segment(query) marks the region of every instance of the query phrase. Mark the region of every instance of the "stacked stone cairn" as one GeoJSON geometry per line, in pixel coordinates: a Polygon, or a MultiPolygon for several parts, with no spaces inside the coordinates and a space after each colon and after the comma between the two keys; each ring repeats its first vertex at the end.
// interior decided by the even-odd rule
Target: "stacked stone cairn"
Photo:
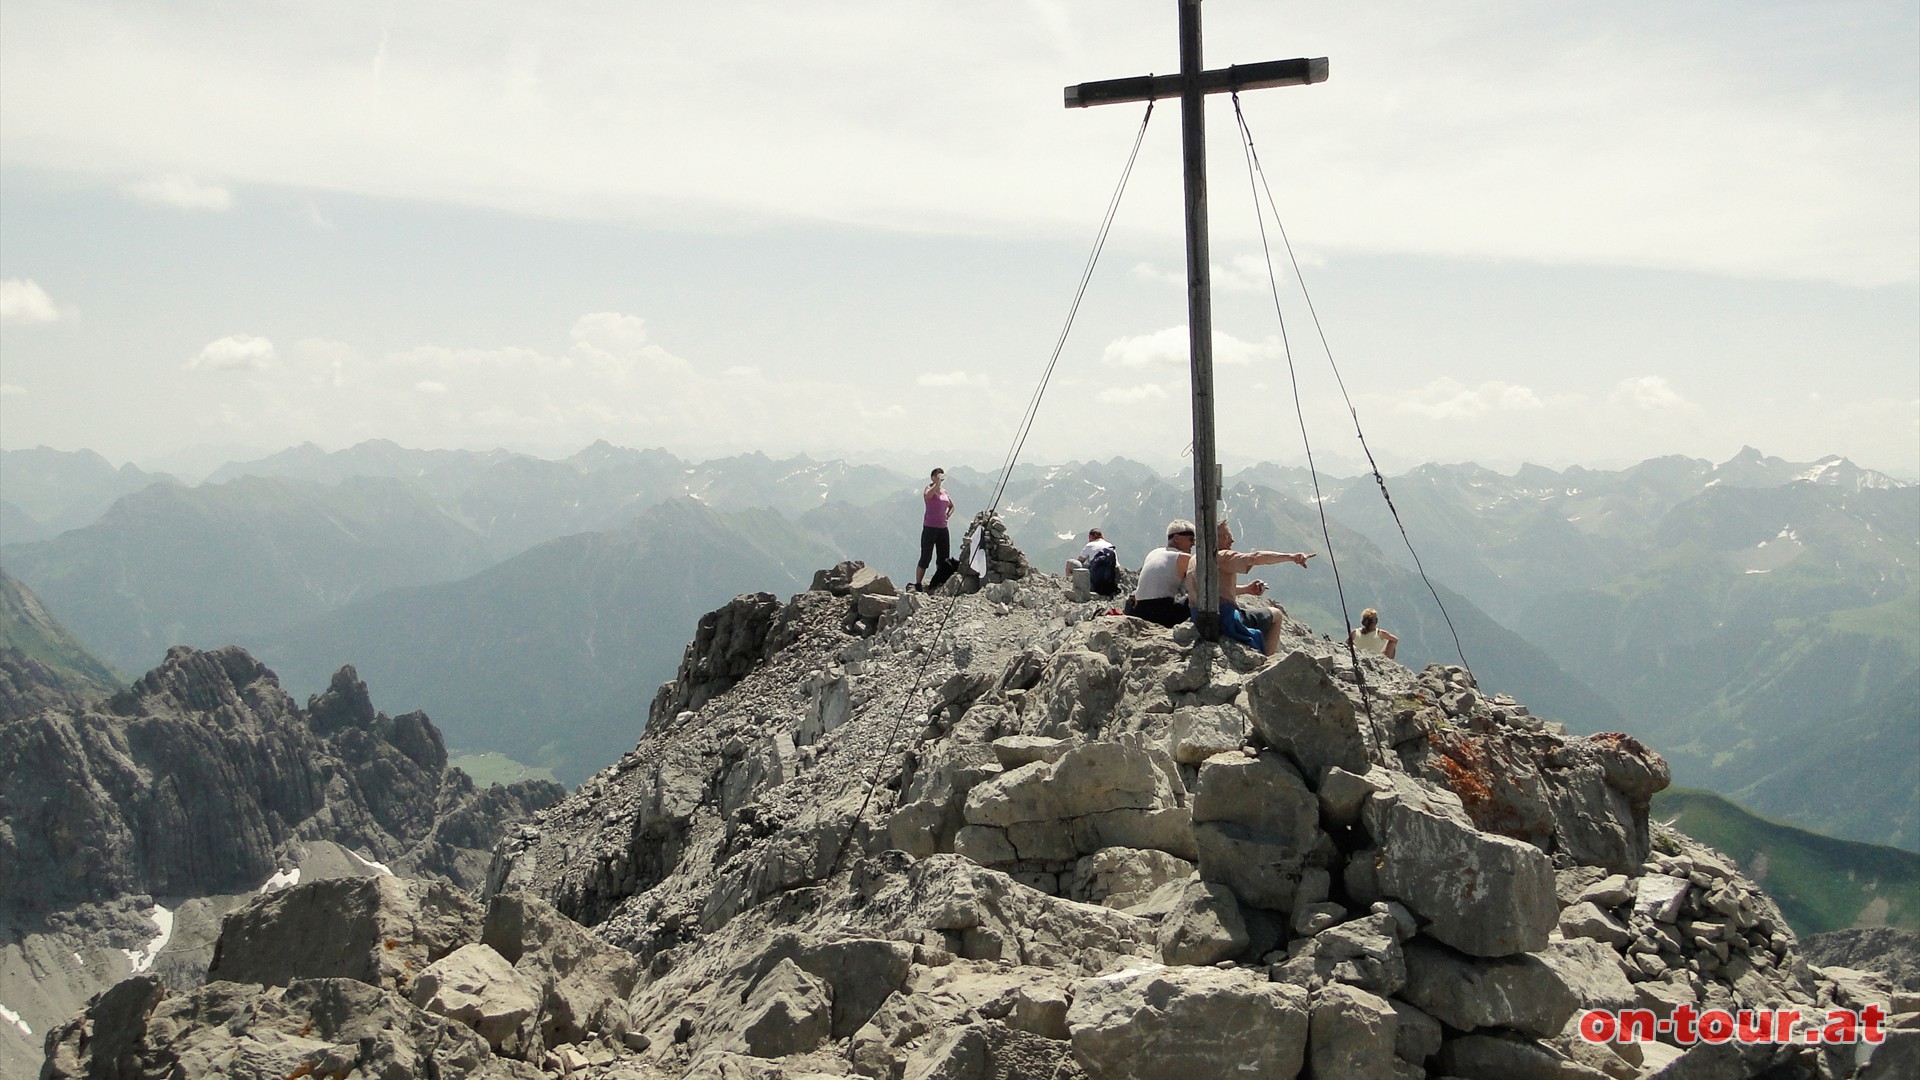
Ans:
{"type": "Polygon", "coordinates": [[[960,570],[942,587],[947,596],[976,592],[984,585],[1021,580],[1030,573],[1031,568],[1023,552],[1013,543],[1003,520],[993,510],[983,510],[976,514],[962,534],[959,558],[960,570]],[[986,571],[984,575],[977,574],[973,569],[974,555],[973,539],[976,528],[980,534],[979,548],[987,555],[986,571]]]}

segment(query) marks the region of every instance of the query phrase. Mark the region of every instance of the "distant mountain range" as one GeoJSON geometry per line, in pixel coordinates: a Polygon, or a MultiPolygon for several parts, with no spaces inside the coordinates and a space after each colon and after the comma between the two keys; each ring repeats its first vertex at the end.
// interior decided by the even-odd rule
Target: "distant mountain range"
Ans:
{"type": "MultiPolygon", "coordinates": [[[[1920,849],[1920,698],[1912,690],[1920,664],[1920,490],[1835,458],[1799,465],[1748,450],[1720,465],[1672,456],[1616,473],[1525,468],[1509,478],[1472,466],[1426,466],[1390,481],[1394,499],[1428,570],[1510,625],[1619,708],[1637,733],[1670,757],[1678,782],[1735,794],[1758,811],[1848,838],[1920,849]],[[1852,799],[1819,801],[1798,780],[1844,757],[1886,782],[1856,785],[1852,799]]],[[[1405,563],[1409,557],[1370,479],[1329,500],[1329,508],[1405,563]]]]}
{"type": "MultiPolygon", "coordinates": [[[[598,443],[560,462],[499,451],[416,451],[378,440],[330,454],[310,445],[222,468],[197,488],[112,466],[88,452],[8,451],[1,455],[9,520],[30,522],[35,539],[0,547],[0,562],[37,592],[79,640],[121,671],[145,670],[172,644],[249,646],[303,692],[349,661],[392,698],[431,711],[462,750],[497,750],[575,781],[632,745],[654,685],[670,676],[696,616],[742,590],[795,591],[820,567],[850,556],[910,582],[918,529],[918,473],[754,454],[701,463],[598,443]]],[[[1276,600],[1314,629],[1337,639],[1364,606],[1380,608],[1409,665],[1468,661],[1486,689],[1511,693],[1576,730],[1628,729],[1670,756],[1679,781],[1732,794],[1762,813],[1853,839],[1920,847],[1920,602],[1913,573],[1920,547],[1920,490],[1836,458],[1794,464],[1746,450],[1723,464],[1670,456],[1618,471],[1524,467],[1509,476],[1468,465],[1429,465],[1386,480],[1401,520],[1393,520],[1373,478],[1319,478],[1318,491],[1305,469],[1260,464],[1228,477],[1227,503],[1244,545],[1320,552],[1311,569],[1263,568],[1276,600]],[[1846,801],[1809,795],[1809,780],[1840,770],[1861,778],[1846,801]],[[1419,576],[1400,532],[1404,524],[1427,575],[1419,576]]],[[[998,508],[1035,566],[1054,574],[1098,523],[1131,566],[1161,541],[1167,519],[1192,515],[1187,480],[1121,459],[1016,468],[998,508]]],[[[961,522],[990,501],[999,477],[948,463],[961,522]]]]}

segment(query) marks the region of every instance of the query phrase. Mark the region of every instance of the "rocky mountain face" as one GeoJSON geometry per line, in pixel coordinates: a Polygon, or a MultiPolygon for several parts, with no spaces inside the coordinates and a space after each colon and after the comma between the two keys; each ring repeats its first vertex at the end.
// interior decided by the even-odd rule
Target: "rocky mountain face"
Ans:
{"type": "MultiPolygon", "coordinates": [[[[10,1022],[0,1025],[0,1064],[8,1075],[41,1056],[37,1032],[71,1015],[95,991],[135,972],[151,972],[182,989],[202,982],[220,915],[257,891],[317,877],[398,873],[476,888],[483,882],[490,848],[506,828],[562,797],[560,786],[536,781],[478,791],[464,773],[448,767],[442,735],[421,712],[391,717],[374,709],[366,686],[349,666],[336,673],[329,689],[298,707],[270,671],[238,647],[205,652],[176,646],[163,664],[111,698],[41,694],[35,707],[0,716],[0,914],[8,931],[0,952],[0,998],[10,1022]]],[[[29,681],[33,672],[9,667],[8,676],[29,681]]]]}
{"type": "Polygon", "coordinates": [[[1872,1001],[1909,1015],[1920,1003],[1863,974],[1812,969],[1774,903],[1730,861],[1647,816],[1669,773],[1660,755],[1623,734],[1574,736],[1456,668],[1350,658],[1283,614],[1274,658],[1113,615],[999,552],[981,590],[899,594],[873,571],[841,566],[789,601],[746,595],[704,618],[639,745],[496,849],[484,907],[415,888],[315,885],[256,901],[227,920],[207,986],[184,994],[150,980],[125,983],[48,1037],[48,1078],[99,1074],[107,1057],[146,1077],[198,1062],[238,1074],[651,1077],[1185,1078],[1822,1077],[1906,1075],[1920,1049],[1919,1016],[1903,1015],[1863,1069],[1852,1045],[1590,1044],[1577,1035],[1585,1009],[1643,1007],[1661,1018],[1703,1009],[1795,1008],[1810,1017],[1872,1001]]]}

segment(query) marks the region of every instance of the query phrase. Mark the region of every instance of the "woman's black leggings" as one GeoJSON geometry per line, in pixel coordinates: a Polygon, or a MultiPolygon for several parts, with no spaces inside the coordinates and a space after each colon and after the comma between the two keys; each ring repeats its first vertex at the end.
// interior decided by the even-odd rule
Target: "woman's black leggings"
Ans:
{"type": "Polygon", "coordinates": [[[917,569],[923,571],[928,567],[935,552],[943,564],[950,556],[950,536],[948,527],[923,526],[920,544],[920,555],[917,569]]]}

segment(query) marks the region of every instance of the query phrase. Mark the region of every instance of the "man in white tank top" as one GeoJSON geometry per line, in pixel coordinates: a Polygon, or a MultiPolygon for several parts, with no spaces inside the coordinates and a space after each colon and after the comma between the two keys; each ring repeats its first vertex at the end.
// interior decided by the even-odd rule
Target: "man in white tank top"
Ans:
{"type": "Polygon", "coordinates": [[[1185,583],[1196,535],[1193,523],[1183,519],[1174,519],[1167,526],[1167,546],[1148,553],[1144,559],[1130,614],[1170,628],[1187,621],[1191,614],[1185,595],[1185,583]]]}

